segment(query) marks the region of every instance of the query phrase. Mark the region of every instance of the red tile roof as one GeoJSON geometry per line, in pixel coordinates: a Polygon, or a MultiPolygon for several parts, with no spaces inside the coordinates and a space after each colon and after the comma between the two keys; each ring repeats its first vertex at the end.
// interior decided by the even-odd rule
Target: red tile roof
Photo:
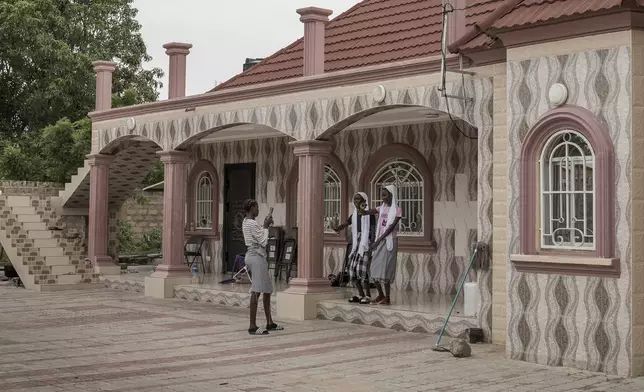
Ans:
{"type": "MultiPolygon", "coordinates": [[[[442,0],[364,0],[332,20],[326,27],[325,58],[325,73],[399,61],[439,55],[442,24],[442,0]]],[[[504,29],[521,27],[562,17],[606,10],[622,5],[623,0],[467,0],[466,23],[471,36],[459,43],[458,48],[478,48],[487,44],[488,38],[477,30],[477,26],[493,29],[504,29]]],[[[299,39],[246,71],[217,86],[214,91],[276,81],[303,76],[303,40],[299,39]]]]}
{"type": "MultiPolygon", "coordinates": [[[[357,4],[347,11],[332,20],[326,27],[325,60],[325,73],[411,59],[439,55],[442,24],[442,0],[366,0],[357,4]]],[[[250,69],[217,86],[214,90],[218,90],[274,81],[303,76],[303,42],[301,38],[250,69]]]]}
{"type": "MultiPolygon", "coordinates": [[[[607,10],[622,6],[624,0],[522,0],[508,12],[498,18],[487,28],[497,30],[523,27],[560,18],[607,10]]],[[[472,27],[476,24],[481,25],[492,11],[509,0],[473,0],[468,8],[468,27],[472,27]]],[[[479,48],[487,44],[489,40],[485,35],[481,34],[470,41],[460,45],[461,49],[479,48]]]]}

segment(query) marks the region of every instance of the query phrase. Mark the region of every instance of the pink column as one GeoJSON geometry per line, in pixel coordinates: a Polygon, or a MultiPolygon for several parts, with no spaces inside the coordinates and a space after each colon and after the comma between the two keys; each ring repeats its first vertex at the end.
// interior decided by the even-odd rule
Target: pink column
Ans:
{"type": "Polygon", "coordinates": [[[150,276],[160,278],[189,276],[189,269],[184,263],[184,240],[187,169],[190,158],[189,153],[181,151],[163,151],[158,153],[164,165],[164,196],[163,219],[163,243],[162,247],[163,257],[163,263],[157,266],[156,271],[150,276]]]}
{"type": "Polygon", "coordinates": [[[87,156],[90,167],[90,191],[89,210],[88,245],[88,257],[95,266],[114,266],[112,258],[107,254],[108,246],[108,223],[109,219],[108,206],[109,178],[109,167],[115,156],[99,154],[96,154],[87,156]]]}
{"type": "Polygon", "coordinates": [[[162,46],[166,49],[166,53],[169,57],[169,72],[168,95],[169,99],[185,97],[186,95],[186,59],[192,47],[192,44],[172,42],[162,46]]]}
{"type": "Polygon", "coordinates": [[[333,11],[326,9],[315,7],[300,8],[296,11],[300,16],[300,21],[304,23],[304,76],[316,75],[324,73],[325,41],[325,25],[329,22],[329,17],[333,11]]]}
{"type": "Polygon", "coordinates": [[[298,194],[298,209],[299,213],[298,230],[298,277],[290,281],[290,287],[287,291],[293,293],[310,293],[329,292],[333,291],[329,280],[323,277],[323,258],[324,246],[323,242],[324,228],[324,168],[326,160],[331,151],[331,144],[326,141],[293,141],[294,153],[298,160],[299,171],[298,194]]]}
{"type": "Polygon", "coordinates": [[[92,63],[96,74],[96,98],[95,109],[96,111],[109,110],[112,106],[112,75],[116,68],[116,63],[109,61],[97,61],[92,63]]]}

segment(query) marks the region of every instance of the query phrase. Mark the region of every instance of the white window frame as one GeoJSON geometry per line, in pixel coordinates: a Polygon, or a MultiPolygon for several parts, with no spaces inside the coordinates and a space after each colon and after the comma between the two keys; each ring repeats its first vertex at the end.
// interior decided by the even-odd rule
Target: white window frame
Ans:
{"type": "Polygon", "coordinates": [[[374,208],[378,206],[382,203],[381,196],[381,189],[388,185],[396,185],[398,201],[398,207],[402,208],[403,214],[398,226],[398,235],[409,237],[423,237],[425,228],[424,192],[425,188],[424,179],[421,173],[415,165],[411,161],[403,159],[396,159],[385,162],[376,172],[370,184],[371,192],[371,203],[374,208]],[[414,211],[418,211],[414,220],[410,219],[409,215],[414,211]],[[412,187],[416,187],[417,198],[411,198],[414,192],[412,187]],[[407,168],[402,171],[400,167],[407,168]],[[415,208],[411,208],[415,204],[415,208]],[[411,179],[415,181],[409,181],[411,179]]]}
{"type": "MultiPolygon", "coordinates": [[[[551,136],[544,145],[539,160],[539,189],[541,224],[539,230],[541,249],[572,250],[584,250],[591,251],[596,249],[596,188],[595,153],[587,138],[577,131],[566,129],[558,132],[551,136]],[[552,162],[558,163],[557,169],[561,173],[567,173],[566,178],[559,190],[553,191],[553,176],[549,174],[547,179],[545,173],[552,173],[553,167],[552,162]],[[575,195],[583,195],[583,215],[580,220],[575,213],[575,195]],[[556,194],[567,202],[559,202],[560,210],[559,217],[555,218],[552,211],[553,198],[556,194]],[[583,190],[576,190],[574,176],[579,165],[582,165],[582,176],[583,190]],[[587,203],[588,195],[592,196],[592,227],[587,227],[587,203]],[[572,137],[566,137],[566,135],[573,135],[582,139],[590,151],[590,155],[585,154],[582,146],[572,141],[572,137]],[[570,241],[557,240],[555,233],[560,230],[569,231],[570,241]],[[579,221],[584,222],[583,234],[579,242],[574,240],[580,236],[574,234],[581,230],[574,226],[579,221]],[[592,189],[587,189],[587,168],[592,169],[592,189]],[[555,153],[562,148],[566,149],[563,157],[554,157],[555,153]],[[581,155],[569,156],[571,147],[581,155]],[[554,228],[555,221],[565,225],[561,227],[554,228]],[[586,241],[589,236],[591,242],[586,241]],[[574,213],[571,218],[571,209],[574,213]],[[549,208],[545,204],[547,200],[549,208]],[[590,235],[587,234],[590,229],[590,235]]],[[[562,177],[560,173],[560,182],[562,177]]]]}
{"type": "Polygon", "coordinates": [[[197,177],[195,193],[195,217],[194,215],[196,229],[201,230],[213,229],[213,205],[214,201],[213,188],[213,179],[208,171],[204,171],[197,177]],[[205,216],[208,223],[204,225],[201,221],[201,216],[205,216]],[[206,184],[206,186],[202,186],[202,184],[206,184]]]}
{"type": "Polygon", "coordinates": [[[342,183],[340,177],[330,164],[325,164],[324,171],[324,233],[334,233],[333,228],[339,224],[340,222],[342,207],[342,183]]]}

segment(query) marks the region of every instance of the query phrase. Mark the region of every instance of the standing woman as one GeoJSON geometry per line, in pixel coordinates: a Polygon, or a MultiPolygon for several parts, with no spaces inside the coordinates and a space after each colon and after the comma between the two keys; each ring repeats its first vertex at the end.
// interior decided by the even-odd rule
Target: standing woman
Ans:
{"type": "Polygon", "coordinates": [[[354,296],[349,299],[349,302],[354,303],[369,304],[371,301],[371,297],[369,281],[369,268],[370,254],[369,249],[374,237],[376,220],[374,215],[370,215],[366,214],[366,209],[368,205],[368,198],[366,194],[362,192],[358,192],[354,196],[353,200],[355,208],[353,213],[346,222],[334,228],[337,233],[351,225],[352,229],[352,248],[349,258],[349,271],[350,279],[355,285],[358,291],[359,296],[354,296]]]}
{"type": "Polygon", "coordinates": [[[378,304],[389,305],[391,302],[390,294],[391,284],[395,279],[397,264],[397,255],[398,245],[395,231],[402,216],[402,209],[397,206],[397,200],[396,187],[393,185],[388,185],[382,191],[382,197],[383,203],[376,209],[368,211],[371,214],[378,214],[378,221],[376,231],[376,239],[371,247],[372,254],[371,269],[371,278],[376,284],[379,296],[372,302],[378,304]],[[384,294],[383,292],[382,285],[384,285],[384,294]]]}
{"type": "Polygon", "coordinates": [[[266,259],[266,247],[268,239],[268,229],[273,223],[273,219],[270,214],[264,219],[263,228],[255,220],[259,213],[258,201],[250,199],[244,203],[244,208],[246,215],[242,225],[242,229],[247,250],[245,257],[245,263],[251,275],[252,280],[251,287],[250,318],[250,325],[248,331],[250,335],[267,335],[268,331],[279,330],[283,330],[283,327],[274,323],[272,319],[270,304],[271,296],[273,289],[272,281],[268,269],[268,263],[266,259]],[[257,326],[256,318],[258,305],[259,294],[263,294],[263,303],[267,324],[265,329],[257,326]]]}

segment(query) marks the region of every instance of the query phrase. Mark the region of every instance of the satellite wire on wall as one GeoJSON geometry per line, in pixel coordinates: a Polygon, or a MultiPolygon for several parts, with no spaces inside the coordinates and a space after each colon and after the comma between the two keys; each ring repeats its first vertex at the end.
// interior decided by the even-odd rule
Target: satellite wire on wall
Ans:
{"type": "Polygon", "coordinates": [[[466,134],[454,119],[451,112],[449,104],[449,99],[456,98],[464,100],[464,101],[469,99],[465,97],[465,80],[464,78],[465,72],[462,72],[463,65],[462,64],[462,57],[459,58],[461,71],[460,73],[462,81],[461,86],[463,96],[452,96],[447,94],[446,87],[447,59],[447,38],[448,14],[455,11],[455,8],[449,3],[445,3],[443,6],[443,23],[441,35],[441,83],[439,89],[442,93],[443,98],[445,99],[446,111],[452,123],[457,129],[461,135],[469,139],[476,140],[477,136],[473,137],[466,134]]]}

